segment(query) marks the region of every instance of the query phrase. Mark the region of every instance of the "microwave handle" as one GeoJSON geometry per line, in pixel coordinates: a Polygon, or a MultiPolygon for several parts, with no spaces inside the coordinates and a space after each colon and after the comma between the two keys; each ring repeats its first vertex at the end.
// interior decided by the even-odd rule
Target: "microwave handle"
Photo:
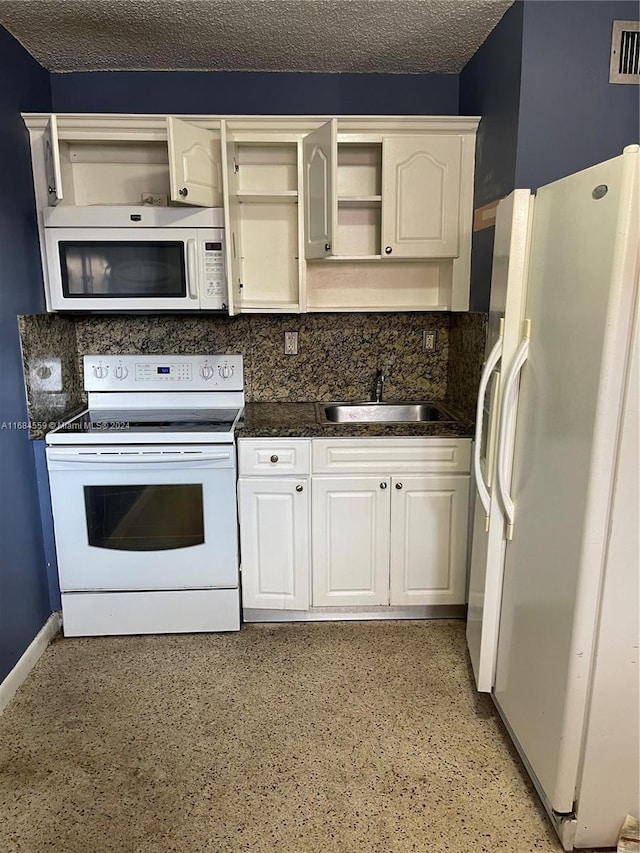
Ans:
{"type": "Polygon", "coordinates": [[[189,239],[187,242],[187,278],[188,290],[190,299],[196,300],[198,298],[197,287],[197,274],[196,239],[189,239]]]}

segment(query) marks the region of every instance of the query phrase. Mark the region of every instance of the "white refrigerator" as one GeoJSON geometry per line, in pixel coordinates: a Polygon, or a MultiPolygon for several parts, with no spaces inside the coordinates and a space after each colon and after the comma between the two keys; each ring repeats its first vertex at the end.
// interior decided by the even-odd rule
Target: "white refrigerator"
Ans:
{"type": "Polygon", "coordinates": [[[535,197],[519,189],[498,205],[487,361],[480,390],[474,465],[477,489],[472,548],[467,638],[477,689],[490,693],[566,849],[615,845],[626,813],[637,815],[640,798],[639,634],[638,285],[640,266],[640,146],[630,146],[618,157],[539,189],[535,197]]]}

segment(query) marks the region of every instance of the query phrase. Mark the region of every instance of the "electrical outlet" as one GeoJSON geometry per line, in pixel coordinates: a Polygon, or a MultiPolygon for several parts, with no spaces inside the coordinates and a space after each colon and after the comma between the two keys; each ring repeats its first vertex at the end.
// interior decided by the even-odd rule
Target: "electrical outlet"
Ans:
{"type": "Polygon", "coordinates": [[[141,193],[141,204],[149,206],[167,206],[167,195],[163,194],[151,193],[141,193]]]}
{"type": "Polygon", "coordinates": [[[437,349],[437,332],[434,330],[424,330],[423,333],[423,347],[424,351],[434,353],[437,349]]]}
{"type": "Polygon", "coordinates": [[[291,332],[285,332],[284,337],[284,354],[294,355],[298,353],[298,332],[295,331],[291,332]]]}

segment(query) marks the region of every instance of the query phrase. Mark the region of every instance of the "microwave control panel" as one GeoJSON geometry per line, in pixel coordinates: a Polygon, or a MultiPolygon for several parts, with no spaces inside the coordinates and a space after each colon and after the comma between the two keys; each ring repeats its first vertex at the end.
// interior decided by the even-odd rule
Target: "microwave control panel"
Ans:
{"type": "Polygon", "coordinates": [[[226,288],[223,249],[223,242],[214,240],[205,240],[203,244],[203,260],[204,268],[203,273],[204,289],[203,296],[207,307],[223,309],[227,307],[226,302],[226,288]]]}

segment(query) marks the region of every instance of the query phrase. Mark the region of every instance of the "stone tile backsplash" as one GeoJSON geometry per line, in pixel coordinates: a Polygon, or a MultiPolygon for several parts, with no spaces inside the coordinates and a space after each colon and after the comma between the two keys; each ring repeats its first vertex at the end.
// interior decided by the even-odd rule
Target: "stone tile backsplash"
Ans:
{"type": "Polygon", "coordinates": [[[447,398],[451,407],[457,410],[468,419],[475,420],[475,409],[484,356],[487,330],[487,315],[482,313],[455,313],[451,315],[447,398]]]}
{"type": "Polygon", "coordinates": [[[370,399],[377,368],[382,369],[385,375],[385,395],[387,399],[444,398],[447,384],[448,338],[449,316],[441,314],[357,314],[346,313],[290,316],[255,316],[251,318],[251,386],[249,399],[262,402],[322,400],[349,400],[370,399]],[[298,356],[283,356],[284,331],[298,331],[298,356]],[[426,353],[422,347],[422,332],[427,329],[437,329],[439,346],[436,353],[426,353]]]}
{"type": "Polygon", "coordinates": [[[76,327],[78,369],[82,372],[82,356],[86,354],[191,354],[220,352],[243,354],[245,362],[245,382],[248,392],[251,382],[250,369],[250,334],[248,317],[225,317],[214,315],[189,316],[181,315],[114,315],[110,316],[80,316],[75,319],[76,327]]]}
{"type": "Polygon", "coordinates": [[[239,353],[245,357],[245,392],[248,402],[280,402],[369,399],[378,367],[384,370],[386,399],[447,399],[450,405],[468,414],[474,412],[477,384],[484,350],[485,314],[413,313],[331,313],[296,315],[244,315],[240,317],[165,315],[62,316],[42,315],[20,317],[20,324],[31,417],[36,421],[45,408],[50,412],[53,401],[34,394],[28,383],[29,365],[38,356],[54,354],[61,359],[64,391],[57,401],[67,400],[67,410],[82,403],[82,358],[83,354],[239,353]],[[298,331],[298,355],[284,355],[284,331],[298,331]],[[438,341],[436,353],[425,352],[422,346],[423,330],[436,330],[438,341]]]}

